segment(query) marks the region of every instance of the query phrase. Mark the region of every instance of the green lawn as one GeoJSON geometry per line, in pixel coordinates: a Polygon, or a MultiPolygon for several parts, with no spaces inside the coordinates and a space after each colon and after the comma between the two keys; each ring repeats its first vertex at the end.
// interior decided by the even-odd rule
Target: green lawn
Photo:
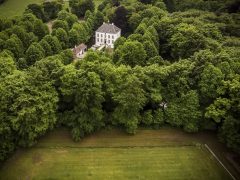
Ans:
{"type": "MultiPolygon", "coordinates": [[[[21,15],[27,6],[28,4],[35,3],[40,3],[44,1],[42,0],[5,0],[7,1],[0,5],[0,17],[11,17],[21,15]]],[[[101,0],[94,0],[96,8],[98,7],[98,5],[103,1],[101,0]]],[[[65,8],[68,7],[67,2],[65,8]]]]}
{"type": "Polygon", "coordinates": [[[57,131],[52,133],[41,139],[39,143],[34,147],[29,149],[19,151],[12,156],[4,165],[0,171],[0,176],[4,179],[80,179],[162,179],[166,180],[171,179],[196,179],[227,180],[231,178],[209,152],[202,146],[196,146],[190,145],[190,139],[181,138],[185,143],[179,141],[181,134],[171,137],[163,131],[142,130],[135,136],[130,136],[117,131],[101,132],[97,133],[86,138],[81,142],[75,143],[71,141],[69,134],[64,131],[57,131]]]}
{"type": "Polygon", "coordinates": [[[27,6],[28,4],[35,3],[40,3],[44,0],[6,0],[6,2],[4,2],[4,3],[0,5],[0,17],[11,17],[19,15],[21,15],[27,6]]]}

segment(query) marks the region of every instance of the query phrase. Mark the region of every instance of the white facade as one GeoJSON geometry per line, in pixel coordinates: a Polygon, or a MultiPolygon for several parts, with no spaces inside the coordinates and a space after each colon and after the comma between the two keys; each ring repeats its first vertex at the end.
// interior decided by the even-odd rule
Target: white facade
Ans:
{"type": "MultiPolygon", "coordinates": [[[[95,33],[95,44],[96,46],[100,46],[105,45],[111,48],[114,48],[114,43],[121,35],[121,31],[118,27],[118,30],[114,32],[108,32],[108,28],[104,33],[103,30],[99,30],[98,32],[98,29],[95,33]]],[[[114,26],[112,23],[111,26],[114,26]]],[[[107,27],[106,25],[105,27],[107,27]]]]}

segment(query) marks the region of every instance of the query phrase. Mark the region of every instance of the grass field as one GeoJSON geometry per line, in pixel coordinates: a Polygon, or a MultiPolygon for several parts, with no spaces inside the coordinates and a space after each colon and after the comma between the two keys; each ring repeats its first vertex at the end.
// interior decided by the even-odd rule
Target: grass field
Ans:
{"type": "Polygon", "coordinates": [[[29,149],[17,151],[4,165],[0,171],[0,176],[4,179],[162,179],[166,180],[171,179],[197,179],[226,180],[231,179],[227,173],[207,150],[201,145],[196,146],[190,144],[193,144],[191,139],[184,138],[181,134],[175,134],[171,137],[167,135],[164,131],[143,130],[133,137],[117,131],[106,131],[97,133],[86,138],[81,142],[75,143],[71,140],[67,132],[62,130],[51,133],[42,139],[35,147],[29,149]]]}
{"type": "MultiPolygon", "coordinates": [[[[44,1],[42,0],[5,0],[7,1],[0,5],[0,17],[11,17],[19,15],[21,15],[27,6],[28,4],[35,3],[40,3],[44,1]]],[[[101,0],[94,0],[96,8],[98,7],[98,5],[103,1],[101,0]]],[[[66,4],[65,8],[68,7],[66,4]]]]}
{"type": "Polygon", "coordinates": [[[35,3],[40,3],[44,0],[6,0],[6,2],[4,2],[4,3],[0,5],[0,17],[11,17],[19,15],[21,15],[27,6],[28,4],[35,3]]]}

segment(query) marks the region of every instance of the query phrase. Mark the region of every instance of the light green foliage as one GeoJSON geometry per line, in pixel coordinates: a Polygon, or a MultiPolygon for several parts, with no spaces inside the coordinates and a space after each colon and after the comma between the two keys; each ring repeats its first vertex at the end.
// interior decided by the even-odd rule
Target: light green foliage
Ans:
{"type": "Polygon", "coordinates": [[[52,29],[56,29],[61,28],[65,30],[67,33],[69,29],[68,23],[66,21],[62,20],[56,20],[53,22],[52,29]]]}
{"type": "Polygon", "coordinates": [[[222,123],[223,124],[220,130],[220,135],[223,142],[226,142],[227,145],[237,151],[239,151],[240,144],[239,139],[239,133],[240,125],[239,121],[240,99],[240,77],[239,75],[235,75],[232,79],[233,80],[224,81],[222,86],[221,89],[220,94],[222,97],[216,99],[207,109],[205,116],[212,119],[218,123],[222,123]],[[224,98],[227,97],[229,98],[224,98]]]}
{"type": "Polygon", "coordinates": [[[16,71],[16,66],[14,61],[12,57],[5,53],[1,53],[0,56],[0,79],[4,78],[8,75],[13,73],[14,71],[15,69],[16,71]]]}
{"type": "Polygon", "coordinates": [[[69,29],[71,29],[73,24],[77,22],[78,20],[77,16],[73,14],[66,11],[67,10],[63,10],[59,12],[58,15],[57,19],[59,20],[66,21],[68,24],[69,29]]]}
{"type": "Polygon", "coordinates": [[[219,68],[215,67],[211,64],[207,65],[206,65],[200,77],[201,79],[199,83],[199,87],[201,94],[202,97],[207,99],[210,98],[216,98],[217,96],[217,91],[218,87],[222,84],[222,80],[224,79],[224,75],[223,74],[219,68]]]}
{"type": "Polygon", "coordinates": [[[170,41],[170,45],[172,48],[172,56],[175,58],[184,58],[188,57],[194,53],[195,52],[203,48],[204,48],[205,44],[204,36],[199,32],[198,28],[192,25],[184,24],[179,24],[175,29],[176,33],[171,37],[170,41]]]}
{"type": "Polygon", "coordinates": [[[183,127],[185,131],[190,132],[194,132],[198,131],[200,119],[201,117],[200,107],[197,93],[194,91],[189,91],[188,93],[183,95],[179,98],[170,102],[167,104],[166,113],[166,121],[175,126],[179,127],[183,127]]]}
{"type": "Polygon", "coordinates": [[[122,64],[129,65],[132,67],[136,66],[137,65],[145,65],[146,61],[146,52],[142,44],[136,41],[132,41],[134,42],[126,42],[115,51],[117,52],[115,52],[117,55],[118,56],[116,60],[118,64],[122,64]]]}
{"type": "Polygon", "coordinates": [[[114,121],[124,125],[128,133],[132,133],[132,134],[136,133],[137,126],[139,122],[140,115],[139,113],[143,106],[146,100],[143,89],[142,88],[142,83],[134,74],[130,74],[129,71],[131,69],[124,67],[126,66],[121,66],[117,69],[115,84],[119,84],[118,85],[113,87],[112,93],[112,97],[114,101],[117,105],[115,109],[114,110],[113,115],[114,121]]]}
{"type": "Polygon", "coordinates": [[[114,43],[114,49],[116,49],[121,45],[122,45],[126,42],[126,38],[124,37],[119,37],[114,43]]]}

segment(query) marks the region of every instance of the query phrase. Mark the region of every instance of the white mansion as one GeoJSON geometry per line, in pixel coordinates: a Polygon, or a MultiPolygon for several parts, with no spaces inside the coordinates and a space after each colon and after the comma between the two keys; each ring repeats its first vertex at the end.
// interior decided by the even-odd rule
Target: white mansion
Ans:
{"type": "Polygon", "coordinates": [[[117,27],[112,23],[113,24],[105,23],[104,23],[96,30],[95,35],[95,46],[100,46],[104,45],[110,47],[110,48],[114,48],[114,43],[121,35],[121,29],[117,27]]]}

